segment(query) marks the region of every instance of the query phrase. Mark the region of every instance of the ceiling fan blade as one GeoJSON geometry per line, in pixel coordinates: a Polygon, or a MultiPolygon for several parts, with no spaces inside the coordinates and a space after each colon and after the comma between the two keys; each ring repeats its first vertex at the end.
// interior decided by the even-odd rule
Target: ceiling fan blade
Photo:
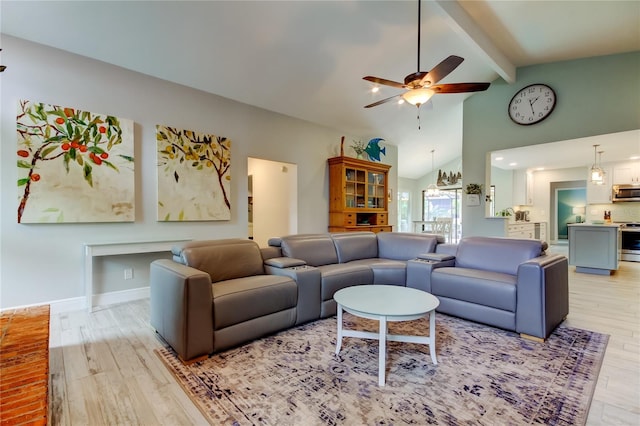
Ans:
{"type": "Polygon", "coordinates": [[[490,85],[490,83],[454,83],[452,84],[444,84],[431,86],[428,88],[438,93],[444,94],[451,93],[459,93],[485,91],[490,85]]]}
{"type": "Polygon", "coordinates": [[[365,106],[364,108],[369,108],[377,106],[390,101],[401,96],[401,94],[398,94],[381,100],[365,106]]]}
{"type": "Polygon", "coordinates": [[[401,83],[389,80],[371,76],[367,76],[362,79],[375,83],[390,86],[398,88],[405,88],[405,86],[401,83]]]}
{"type": "Polygon", "coordinates": [[[445,77],[460,65],[464,60],[462,57],[451,55],[442,61],[428,72],[422,79],[420,84],[423,86],[433,85],[445,77]]]}

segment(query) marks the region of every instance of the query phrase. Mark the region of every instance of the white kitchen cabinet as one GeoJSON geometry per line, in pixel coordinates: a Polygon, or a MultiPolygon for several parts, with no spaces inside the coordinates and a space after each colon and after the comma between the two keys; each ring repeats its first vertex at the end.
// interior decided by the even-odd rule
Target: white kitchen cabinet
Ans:
{"type": "Polygon", "coordinates": [[[634,161],[636,162],[621,163],[615,166],[613,170],[613,185],[624,184],[640,184],[640,161],[634,161]]]}
{"type": "Polygon", "coordinates": [[[533,174],[524,169],[514,170],[513,185],[513,205],[533,205],[533,174]]]}
{"type": "Polygon", "coordinates": [[[539,225],[539,237],[538,239],[542,241],[548,241],[547,238],[547,222],[540,222],[539,225]]]}
{"type": "Polygon", "coordinates": [[[609,167],[602,167],[605,173],[605,182],[601,185],[597,185],[590,182],[591,170],[591,166],[589,166],[587,170],[586,195],[588,204],[607,204],[612,202],[612,182],[613,178],[612,173],[613,169],[609,167]]]}
{"type": "Polygon", "coordinates": [[[535,225],[532,223],[525,223],[523,224],[517,223],[515,224],[509,224],[507,228],[507,236],[513,238],[531,239],[535,238],[535,225]]]}

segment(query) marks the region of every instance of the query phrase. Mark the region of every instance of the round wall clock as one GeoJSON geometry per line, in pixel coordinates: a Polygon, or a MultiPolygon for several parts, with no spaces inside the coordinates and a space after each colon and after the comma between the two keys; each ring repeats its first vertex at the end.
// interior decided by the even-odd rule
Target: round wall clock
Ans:
{"type": "Polygon", "coordinates": [[[537,123],[543,120],[550,115],[554,108],[556,103],[556,95],[553,89],[547,85],[543,84],[533,84],[523,88],[514,95],[509,104],[508,109],[509,117],[516,123],[522,125],[529,125],[537,123]]]}

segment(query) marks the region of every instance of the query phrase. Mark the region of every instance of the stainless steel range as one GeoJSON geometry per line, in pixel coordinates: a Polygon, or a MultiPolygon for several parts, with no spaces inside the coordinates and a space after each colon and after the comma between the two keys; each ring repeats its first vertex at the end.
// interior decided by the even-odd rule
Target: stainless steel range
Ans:
{"type": "Polygon", "coordinates": [[[620,231],[621,229],[621,260],[640,262],[640,222],[629,223],[621,224],[620,231]]]}

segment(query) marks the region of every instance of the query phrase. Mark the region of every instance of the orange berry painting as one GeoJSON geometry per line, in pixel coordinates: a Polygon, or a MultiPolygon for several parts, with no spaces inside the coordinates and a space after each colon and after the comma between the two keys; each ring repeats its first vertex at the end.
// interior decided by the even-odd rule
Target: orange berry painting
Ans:
{"type": "Polygon", "coordinates": [[[21,100],[18,107],[17,124],[17,140],[18,194],[17,223],[119,222],[133,222],[135,218],[133,121],[71,108],[21,100]]]}

